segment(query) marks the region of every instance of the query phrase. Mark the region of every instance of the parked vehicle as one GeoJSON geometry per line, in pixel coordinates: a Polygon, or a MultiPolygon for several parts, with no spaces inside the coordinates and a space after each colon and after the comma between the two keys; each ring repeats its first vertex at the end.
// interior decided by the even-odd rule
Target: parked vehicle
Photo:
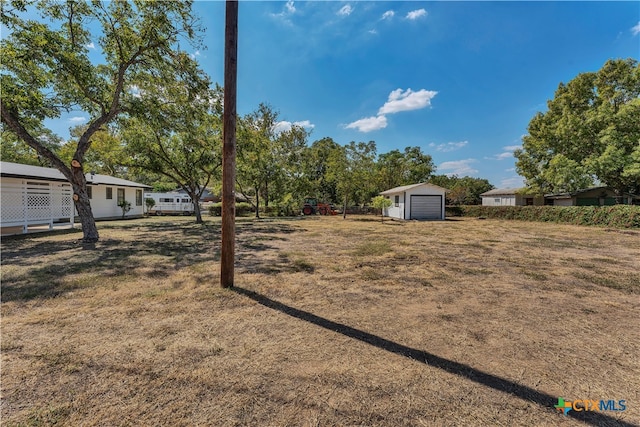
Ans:
{"type": "Polygon", "coordinates": [[[337,211],[332,204],[321,203],[320,204],[316,198],[306,198],[303,206],[301,210],[304,215],[314,215],[319,213],[321,215],[336,215],[337,211]]]}
{"type": "Polygon", "coordinates": [[[176,193],[145,193],[144,198],[154,199],[155,205],[149,209],[148,214],[153,215],[177,215],[181,214],[186,215],[191,215],[195,213],[194,205],[190,197],[184,194],[176,193]]]}

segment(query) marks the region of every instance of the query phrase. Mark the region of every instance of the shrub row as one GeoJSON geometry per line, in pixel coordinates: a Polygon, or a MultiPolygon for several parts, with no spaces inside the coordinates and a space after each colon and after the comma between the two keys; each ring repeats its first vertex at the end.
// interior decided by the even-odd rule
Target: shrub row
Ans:
{"type": "Polygon", "coordinates": [[[450,206],[446,208],[446,216],[465,216],[532,221],[563,223],[579,225],[600,226],[620,228],[640,228],[640,206],[615,205],[613,206],[574,206],[570,207],[548,206],[450,206]]]}
{"type": "MultiPolygon", "coordinates": [[[[298,214],[299,209],[296,210],[295,207],[286,205],[274,205],[276,206],[262,207],[260,209],[260,215],[269,216],[273,217],[278,216],[294,216],[298,214]]],[[[236,216],[250,216],[255,214],[255,210],[250,203],[242,202],[236,202],[236,216]]],[[[213,216],[221,216],[222,202],[210,204],[208,207],[209,214],[213,216]]]]}
{"type": "MultiPolygon", "coordinates": [[[[254,210],[250,203],[242,202],[236,202],[236,216],[248,216],[254,212],[254,210]]],[[[217,202],[219,203],[214,203],[208,206],[208,210],[210,215],[215,216],[221,216],[222,202],[217,202]]]]}

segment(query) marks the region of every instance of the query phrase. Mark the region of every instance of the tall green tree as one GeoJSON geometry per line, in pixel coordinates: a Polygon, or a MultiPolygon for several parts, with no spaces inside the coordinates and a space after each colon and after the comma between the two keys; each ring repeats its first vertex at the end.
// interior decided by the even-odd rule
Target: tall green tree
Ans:
{"type": "Polygon", "coordinates": [[[426,182],[436,169],[431,156],[422,152],[420,147],[406,147],[402,153],[396,149],[384,154],[380,154],[377,161],[377,170],[380,186],[383,190],[405,185],[426,182]]]}
{"type": "Polygon", "coordinates": [[[529,188],[537,192],[552,192],[571,191],[590,186],[597,182],[615,188],[621,197],[624,192],[638,192],[640,188],[640,171],[638,165],[640,154],[640,67],[635,59],[617,59],[607,61],[599,71],[580,74],[566,84],[560,83],[553,99],[548,101],[548,110],[536,114],[529,123],[528,134],[523,137],[523,148],[514,152],[518,173],[525,177],[529,188]]]}
{"type": "Polygon", "coordinates": [[[251,200],[258,218],[262,199],[264,207],[268,207],[270,202],[283,199],[293,187],[293,182],[300,175],[299,166],[307,139],[308,133],[304,128],[294,125],[289,130],[278,131],[276,126],[278,122],[278,113],[269,105],[261,103],[255,111],[243,117],[238,120],[237,143],[237,184],[241,192],[251,200]]]}
{"type": "Polygon", "coordinates": [[[357,142],[352,141],[340,149],[332,152],[329,161],[329,174],[330,179],[336,182],[336,187],[338,194],[343,199],[343,218],[346,218],[349,202],[357,204],[368,202],[378,191],[375,181],[376,144],[374,141],[364,142],[357,142]]]}
{"type": "Polygon", "coordinates": [[[463,177],[459,177],[455,175],[433,175],[428,182],[450,190],[446,194],[446,201],[448,205],[475,205],[483,203],[480,194],[495,188],[487,179],[477,178],[467,176],[463,177]]]}
{"type": "Polygon", "coordinates": [[[3,126],[47,160],[67,178],[73,187],[75,206],[82,222],[83,242],[95,242],[99,239],[86,188],[84,161],[96,132],[123,113],[133,114],[144,109],[144,99],[136,89],[137,85],[158,75],[158,71],[170,70],[182,79],[187,89],[193,83],[189,75],[193,68],[190,56],[177,50],[178,42],[196,41],[197,25],[191,13],[192,1],[143,1],[7,0],[2,3],[0,21],[7,31],[0,44],[1,65],[0,74],[0,113],[3,126]],[[90,116],[86,130],[79,136],[71,165],[63,162],[57,154],[38,139],[36,133],[45,119],[58,118],[61,112],[81,110],[90,116]],[[90,59],[88,46],[92,44],[100,51],[102,60],[96,64],[90,59]],[[39,15],[37,20],[28,17],[39,15]]]}
{"type": "MultiPolygon", "coordinates": [[[[46,158],[38,154],[38,152],[19,139],[15,133],[7,129],[5,124],[0,122],[0,151],[2,161],[45,167],[52,167],[51,162],[46,158]]],[[[63,140],[48,129],[40,127],[33,129],[32,135],[37,140],[51,151],[55,153],[59,153],[63,145],[63,140]]]]}
{"type": "Polygon", "coordinates": [[[126,151],[130,166],[136,171],[150,172],[165,176],[189,195],[193,202],[197,223],[202,223],[202,218],[199,201],[204,191],[214,178],[219,180],[222,162],[221,154],[222,142],[222,90],[219,86],[213,91],[207,91],[208,80],[202,75],[202,86],[199,92],[191,93],[182,86],[180,81],[171,83],[166,80],[160,85],[144,85],[144,95],[153,106],[144,113],[120,121],[123,138],[126,143],[126,151]]]}
{"type": "MultiPolygon", "coordinates": [[[[104,126],[95,132],[92,138],[91,149],[85,154],[84,170],[87,171],[128,179],[128,163],[124,143],[117,131],[113,126],[104,126]]],[[[60,149],[59,156],[66,164],[70,163],[77,147],[77,142],[82,135],[86,130],[86,126],[76,126],[70,130],[71,139],[64,144],[60,149]]]]}
{"type": "Polygon", "coordinates": [[[296,183],[297,184],[296,193],[303,197],[311,197],[316,198],[326,203],[337,203],[339,199],[337,193],[337,186],[336,181],[331,175],[329,170],[330,164],[330,160],[335,153],[340,151],[343,148],[330,137],[326,137],[315,141],[310,146],[305,147],[300,164],[300,176],[296,183]]]}

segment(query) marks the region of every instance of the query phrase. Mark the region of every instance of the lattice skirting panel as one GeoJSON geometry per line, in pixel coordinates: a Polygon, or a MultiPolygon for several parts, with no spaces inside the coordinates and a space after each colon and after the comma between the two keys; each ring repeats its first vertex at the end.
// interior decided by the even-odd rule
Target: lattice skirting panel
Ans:
{"type": "Polygon", "coordinates": [[[73,193],[71,184],[53,182],[17,180],[10,181],[3,179],[0,188],[1,197],[0,204],[1,224],[2,228],[9,227],[23,226],[23,232],[27,232],[29,225],[38,224],[38,225],[47,224],[52,228],[56,223],[65,223],[73,225],[75,211],[72,197],[73,193]]]}

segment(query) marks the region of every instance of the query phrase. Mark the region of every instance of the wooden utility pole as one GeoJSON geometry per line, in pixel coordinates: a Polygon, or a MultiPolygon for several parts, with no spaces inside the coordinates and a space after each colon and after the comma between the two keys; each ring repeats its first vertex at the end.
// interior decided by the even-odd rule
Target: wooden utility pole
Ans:
{"type": "Polygon", "coordinates": [[[235,206],[236,144],[236,110],[237,76],[237,47],[238,25],[238,1],[226,0],[225,34],[224,89],[223,134],[223,168],[222,191],[221,260],[221,270],[220,283],[223,288],[234,287],[235,235],[235,206]]]}

